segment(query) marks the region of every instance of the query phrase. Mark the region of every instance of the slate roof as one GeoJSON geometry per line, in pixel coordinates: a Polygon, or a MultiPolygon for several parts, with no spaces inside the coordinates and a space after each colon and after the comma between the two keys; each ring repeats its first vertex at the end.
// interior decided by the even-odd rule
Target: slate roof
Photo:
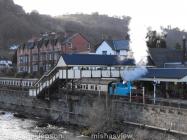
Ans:
{"type": "Polygon", "coordinates": [[[9,59],[5,57],[1,56],[0,57],[0,61],[9,61],[9,59]]]}
{"type": "Polygon", "coordinates": [[[56,45],[58,41],[62,44],[67,43],[69,41],[70,41],[75,37],[80,34],[81,35],[86,39],[83,35],[79,33],[75,33],[75,34],[72,35],[72,34],[68,36],[65,38],[65,37],[61,35],[53,36],[48,35],[38,38],[36,38],[32,40],[32,39],[25,43],[19,46],[21,47],[18,48],[26,48],[24,47],[31,49],[36,45],[38,46],[36,47],[41,47],[43,44],[48,45],[48,43],[50,43],[56,45]]]}
{"type": "Polygon", "coordinates": [[[186,76],[187,76],[187,69],[185,68],[148,68],[148,73],[144,76],[141,78],[155,78],[153,77],[157,78],[161,78],[174,79],[180,79],[186,76]]]}
{"type": "Polygon", "coordinates": [[[112,49],[117,51],[118,50],[129,50],[129,41],[127,40],[105,40],[107,43],[112,49]]]}
{"type": "Polygon", "coordinates": [[[64,60],[67,65],[110,65],[108,66],[113,65],[135,65],[135,63],[133,59],[123,59],[123,56],[111,55],[104,55],[88,54],[63,54],[62,56],[64,60]]]}
{"type": "Polygon", "coordinates": [[[34,42],[28,42],[27,45],[28,48],[31,49],[34,47],[34,42]]]}
{"type": "Polygon", "coordinates": [[[173,49],[165,48],[149,48],[149,54],[152,62],[158,67],[164,67],[164,63],[175,62],[181,62],[182,58],[182,51],[177,50],[173,49]]]}
{"type": "Polygon", "coordinates": [[[75,37],[81,33],[77,33],[73,34],[73,35],[66,38],[65,37],[63,43],[66,43],[70,41],[75,37]]]}

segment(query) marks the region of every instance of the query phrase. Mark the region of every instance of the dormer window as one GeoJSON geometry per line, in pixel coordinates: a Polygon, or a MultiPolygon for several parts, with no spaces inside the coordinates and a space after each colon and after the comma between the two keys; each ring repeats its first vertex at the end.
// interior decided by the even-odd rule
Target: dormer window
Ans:
{"type": "Polygon", "coordinates": [[[70,42],[68,42],[67,45],[69,48],[72,48],[72,43],[70,42]]]}
{"type": "Polygon", "coordinates": [[[116,50],[116,55],[120,55],[120,50],[116,50]]]}
{"type": "Polygon", "coordinates": [[[88,45],[88,50],[90,50],[90,42],[88,45]]]}
{"type": "Polygon", "coordinates": [[[107,51],[102,51],[103,56],[104,55],[107,55],[107,51]]]}

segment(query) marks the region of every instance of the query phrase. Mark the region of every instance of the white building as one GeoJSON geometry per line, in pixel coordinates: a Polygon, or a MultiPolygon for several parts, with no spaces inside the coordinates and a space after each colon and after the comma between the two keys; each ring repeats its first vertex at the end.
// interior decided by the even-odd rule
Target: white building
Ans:
{"type": "Polygon", "coordinates": [[[104,40],[98,47],[96,50],[96,54],[107,55],[121,55],[128,56],[130,51],[129,50],[129,41],[127,40],[104,40]]]}
{"type": "Polygon", "coordinates": [[[8,68],[12,68],[12,61],[11,61],[6,58],[0,58],[0,69],[8,68]]]}

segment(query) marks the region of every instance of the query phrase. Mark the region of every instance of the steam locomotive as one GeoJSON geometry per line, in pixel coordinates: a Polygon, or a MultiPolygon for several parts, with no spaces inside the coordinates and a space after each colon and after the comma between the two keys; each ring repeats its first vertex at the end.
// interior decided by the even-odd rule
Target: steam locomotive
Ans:
{"type": "MultiPolygon", "coordinates": [[[[116,80],[112,79],[97,79],[91,78],[93,79],[81,79],[81,81],[75,82],[74,88],[77,90],[90,91],[97,93],[108,93],[111,97],[112,95],[123,96],[129,96],[131,92],[133,92],[135,88],[133,87],[131,81],[123,82],[116,80]]],[[[71,83],[69,83],[69,87],[72,87],[71,83]]]]}
{"type": "Polygon", "coordinates": [[[110,83],[108,89],[109,87],[108,93],[109,91],[109,95],[114,95],[125,96],[129,96],[132,89],[132,85],[131,82],[127,81],[129,82],[114,82],[110,83]]]}

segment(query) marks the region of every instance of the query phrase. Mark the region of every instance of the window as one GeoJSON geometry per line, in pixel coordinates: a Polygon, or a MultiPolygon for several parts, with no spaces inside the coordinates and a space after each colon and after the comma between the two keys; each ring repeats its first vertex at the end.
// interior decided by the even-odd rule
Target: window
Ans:
{"type": "Polygon", "coordinates": [[[24,64],[28,63],[28,59],[29,60],[27,55],[23,55],[25,56],[20,56],[19,58],[19,62],[20,64],[24,64]]]}
{"type": "Polygon", "coordinates": [[[28,70],[27,66],[24,67],[24,72],[27,72],[28,70]]]}
{"type": "Polygon", "coordinates": [[[120,55],[120,50],[116,50],[116,55],[120,55]]]}
{"type": "Polygon", "coordinates": [[[36,71],[38,71],[38,65],[33,65],[33,69],[34,73],[36,71]]]}
{"type": "Polygon", "coordinates": [[[56,52],[54,55],[54,60],[58,60],[59,56],[58,52],[57,54],[56,52]]]}
{"type": "Polygon", "coordinates": [[[90,43],[88,43],[88,44],[87,47],[88,45],[88,50],[90,50],[90,43]]]}
{"type": "Polygon", "coordinates": [[[94,90],[94,85],[91,85],[90,88],[92,90],[94,90]]]}
{"type": "Polygon", "coordinates": [[[21,55],[19,58],[19,62],[20,64],[23,63],[23,57],[21,55]]]}
{"type": "Polygon", "coordinates": [[[95,85],[95,90],[97,90],[97,85],[95,85]]]}
{"type": "Polygon", "coordinates": [[[107,55],[107,51],[102,51],[103,56],[104,55],[107,55]]]}
{"type": "Polygon", "coordinates": [[[40,61],[45,61],[46,59],[46,54],[42,53],[44,54],[40,54],[40,61]]]}
{"type": "Polygon", "coordinates": [[[44,60],[43,59],[43,54],[40,54],[40,61],[44,60]]]}
{"type": "Polygon", "coordinates": [[[70,42],[68,42],[67,45],[69,48],[72,48],[72,43],[70,42]]]}
{"type": "Polygon", "coordinates": [[[37,54],[33,54],[32,57],[32,61],[38,61],[38,55],[37,54]]]}
{"type": "Polygon", "coordinates": [[[46,71],[49,71],[51,67],[51,64],[46,64],[46,71]]]}
{"type": "Polygon", "coordinates": [[[49,53],[49,60],[53,60],[52,57],[53,54],[51,53],[49,53]]]}
{"type": "Polygon", "coordinates": [[[23,72],[24,71],[24,67],[20,67],[19,70],[19,72],[23,72]]]}

